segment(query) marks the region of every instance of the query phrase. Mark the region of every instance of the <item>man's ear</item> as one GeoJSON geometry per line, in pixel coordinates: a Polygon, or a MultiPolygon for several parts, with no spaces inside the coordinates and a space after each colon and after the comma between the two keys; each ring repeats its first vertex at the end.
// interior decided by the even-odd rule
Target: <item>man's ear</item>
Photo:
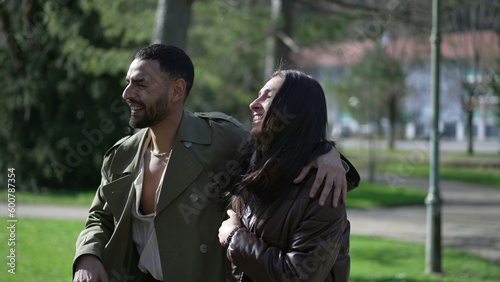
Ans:
{"type": "Polygon", "coordinates": [[[172,98],[174,102],[183,101],[185,96],[186,90],[186,81],[183,79],[176,79],[172,84],[173,93],[172,98]]]}

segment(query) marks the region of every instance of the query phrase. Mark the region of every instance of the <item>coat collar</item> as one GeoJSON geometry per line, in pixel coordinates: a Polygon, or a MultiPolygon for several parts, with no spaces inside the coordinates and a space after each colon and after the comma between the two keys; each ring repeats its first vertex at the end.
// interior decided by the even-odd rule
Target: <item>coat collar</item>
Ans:
{"type": "Polygon", "coordinates": [[[207,145],[212,144],[212,138],[211,133],[209,128],[204,120],[198,117],[187,111],[184,111],[179,128],[177,133],[176,140],[182,142],[190,142],[198,144],[207,145]]]}
{"type": "MultiPolygon", "coordinates": [[[[203,169],[203,167],[194,155],[191,148],[193,144],[197,144],[208,145],[212,143],[212,138],[210,129],[205,120],[197,117],[188,111],[184,111],[172,149],[172,154],[165,175],[162,190],[168,190],[168,193],[161,193],[157,208],[156,209],[157,214],[164,209],[196,179],[203,169]]],[[[110,168],[111,173],[119,177],[119,179],[110,183],[105,187],[104,192],[108,195],[114,194],[114,196],[107,197],[111,208],[117,213],[125,210],[125,205],[130,203],[130,199],[133,198],[133,192],[129,189],[122,189],[125,187],[130,187],[137,176],[148,136],[148,129],[141,129],[139,132],[121,142],[119,142],[110,150],[114,152],[110,168]]]]}
{"type": "MultiPolygon", "coordinates": [[[[122,142],[118,142],[112,149],[115,149],[115,153],[110,168],[111,174],[119,175],[134,174],[138,172],[145,145],[146,138],[148,138],[148,128],[142,129],[122,142]]],[[[174,143],[174,148],[177,143],[181,142],[186,147],[191,143],[206,145],[212,144],[212,137],[209,128],[204,120],[195,116],[191,113],[185,110],[184,110],[174,143]]]]}

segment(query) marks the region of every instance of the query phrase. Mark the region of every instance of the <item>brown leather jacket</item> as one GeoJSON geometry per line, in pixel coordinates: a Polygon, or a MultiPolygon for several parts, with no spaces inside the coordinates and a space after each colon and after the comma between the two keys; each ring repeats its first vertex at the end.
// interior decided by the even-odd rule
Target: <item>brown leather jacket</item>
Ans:
{"type": "MultiPolygon", "coordinates": [[[[306,179],[299,185],[290,185],[291,192],[275,213],[268,218],[261,227],[256,227],[255,207],[250,206],[242,219],[243,227],[234,233],[227,249],[227,256],[231,264],[231,268],[228,272],[227,281],[348,281],[350,269],[349,244],[350,224],[347,219],[345,206],[341,204],[334,208],[326,204],[322,207],[318,204],[319,196],[313,199],[309,197],[310,188],[314,181],[315,173],[310,173],[306,179]]],[[[352,165],[348,175],[348,182],[353,190],[359,183],[359,175],[352,165]]],[[[327,202],[331,203],[333,194],[331,192],[327,202]]]]}

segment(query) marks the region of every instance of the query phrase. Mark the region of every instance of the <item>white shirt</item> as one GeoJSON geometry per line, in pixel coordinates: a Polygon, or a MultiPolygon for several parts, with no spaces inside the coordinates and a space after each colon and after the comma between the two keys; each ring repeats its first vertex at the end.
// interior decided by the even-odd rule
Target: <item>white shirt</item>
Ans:
{"type": "MultiPolygon", "coordinates": [[[[156,214],[156,205],[157,205],[166,169],[166,166],[165,168],[155,195],[155,212],[149,214],[143,215],[140,210],[140,203],[141,199],[144,174],[144,157],[141,162],[139,173],[133,184],[136,194],[136,198],[132,208],[132,226],[133,238],[140,258],[138,266],[142,272],[151,274],[156,280],[163,280],[163,276],[159,252],[158,243],[155,230],[154,221],[156,214]]],[[[148,144],[150,139],[148,137],[147,144],[148,144]]]]}

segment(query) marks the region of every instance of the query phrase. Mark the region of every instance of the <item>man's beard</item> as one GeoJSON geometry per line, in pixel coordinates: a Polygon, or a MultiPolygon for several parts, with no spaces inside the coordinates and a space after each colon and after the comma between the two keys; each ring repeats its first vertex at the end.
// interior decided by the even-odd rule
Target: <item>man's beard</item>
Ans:
{"type": "Polygon", "coordinates": [[[166,118],[170,113],[170,109],[166,98],[160,98],[155,102],[151,108],[147,108],[142,102],[134,102],[134,103],[142,105],[144,109],[144,115],[140,117],[131,116],[129,123],[131,127],[136,128],[143,128],[150,127],[160,122],[166,118]]]}

